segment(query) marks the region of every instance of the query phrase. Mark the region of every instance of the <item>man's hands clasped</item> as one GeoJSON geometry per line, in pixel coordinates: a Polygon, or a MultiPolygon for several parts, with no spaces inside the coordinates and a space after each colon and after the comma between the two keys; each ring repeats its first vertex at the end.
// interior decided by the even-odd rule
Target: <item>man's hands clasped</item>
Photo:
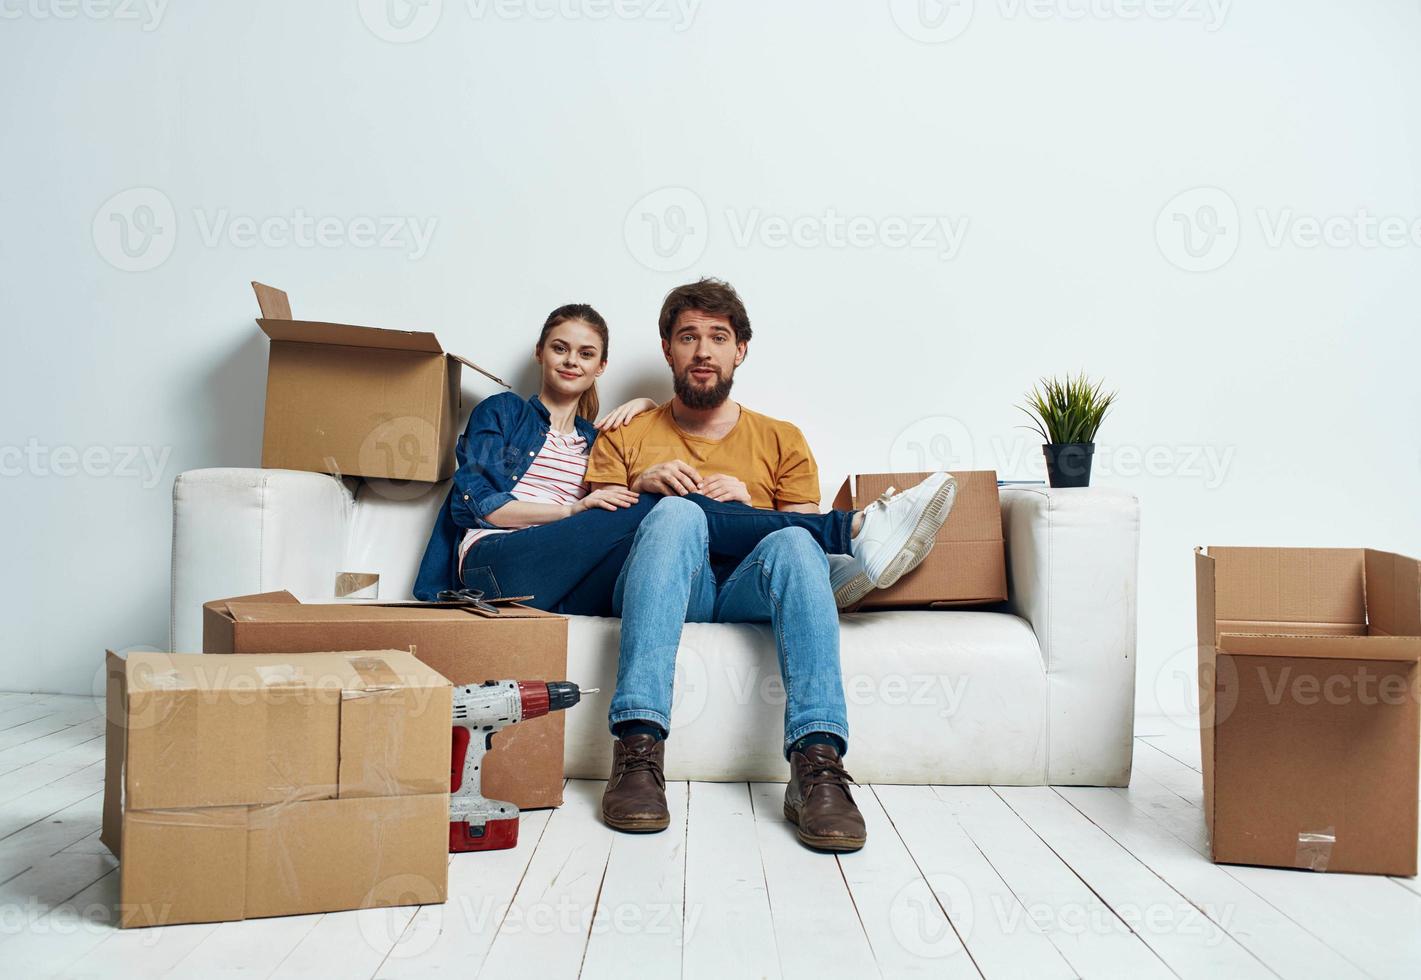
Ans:
{"type": "Polygon", "coordinates": [[[713,474],[705,478],[691,465],[681,460],[672,460],[651,466],[638,476],[632,486],[632,490],[680,496],[692,493],[699,493],[713,500],[724,502],[736,501],[748,505],[752,504],[750,493],[744,482],[728,474],[713,474]]]}

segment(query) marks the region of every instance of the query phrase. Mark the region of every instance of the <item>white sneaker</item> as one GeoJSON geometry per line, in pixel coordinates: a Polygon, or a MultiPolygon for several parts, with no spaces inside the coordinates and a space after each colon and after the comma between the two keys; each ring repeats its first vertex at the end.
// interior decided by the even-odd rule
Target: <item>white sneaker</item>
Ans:
{"type": "MultiPolygon", "coordinates": [[[[909,490],[896,494],[891,487],[863,511],[863,521],[858,534],[851,539],[851,550],[871,588],[887,588],[918,565],[932,550],[937,533],[947,519],[955,499],[956,481],[948,472],[937,472],[909,490]]],[[[850,582],[844,582],[845,592],[850,591],[850,582]]]]}
{"type": "Polygon", "coordinates": [[[859,560],[851,555],[831,555],[827,555],[829,562],[831,583],[837,608],[843,611],[855,605],[874,588],[859,560]]]}

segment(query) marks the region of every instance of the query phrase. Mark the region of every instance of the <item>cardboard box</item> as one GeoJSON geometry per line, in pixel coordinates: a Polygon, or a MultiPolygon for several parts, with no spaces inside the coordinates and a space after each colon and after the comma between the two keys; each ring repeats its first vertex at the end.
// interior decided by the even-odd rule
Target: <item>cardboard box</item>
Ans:
{"type": "MultiPolygon", "coordinates": [[[[941,605],[948,606],[984,604],[1007,599],[1004,540],[996,473],[992,471],[964,471],[952,473],[958,484],[953,509],[937,536],[933,550],[922,563],[889,588],[871,591],[859,608],[941,605]]],[[[847,477],[832,503],[835,509],[863,509],[891,486],[904,491],[931,475],[926,473],[863,474],[847,477]]]]}
{"type": "Polygon", "coordinates": [[[158,653],[108,654],[105,806],[101,837],[120,863],[120,925],[125,928],[445,901],[446,894],[451,690],[450,682],[406,652],[378,651],[237,657],[158,653]]]}
{"type": "MultiPolygon", "coordinates": [[[[406,648],[457,686],[493,679],[566,680],[567,660],[567,621],[564,617],[515,603],[504,606],[496,619],[468,607],[409,603],[359,603],[303,604],[288,592],[280,592],[208,602],[204,607],[203,649],[208,653],[254,653],[340,649],[406,648]]],[[[553,712],[512,726],[495,735],[483,767],[482,790],[487,797],[509,801],[524,809],[562,805],[565,713],[553,712]]]]}
{"type": "Polygon", "coordinates": [[[461,399],[460,370],[463,364],[508,388],[505,383],[466,358],[445,353],[434,334],[293,319],[286,292],[253,281],[262,316],[256,323],[271,340],[265,406],[262,466],[356,476],[433,482],[449,478],[455,470],[454,450],[461,399]]]}
{"type": "Polygon", "coordinates": [[[1365,549],[1233,548],[1196,549],[1199,678],[1205,815],[1215,862],[1411,876],[1417,872],[1418,762],[1421,744],[1421,563],[1403,556],[1365,549]]]}

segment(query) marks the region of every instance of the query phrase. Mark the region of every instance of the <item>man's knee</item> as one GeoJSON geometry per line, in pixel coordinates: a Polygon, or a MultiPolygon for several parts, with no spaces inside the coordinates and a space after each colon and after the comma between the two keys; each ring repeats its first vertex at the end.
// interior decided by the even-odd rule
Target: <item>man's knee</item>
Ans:
{"type": "Polygon", "coordinates": [[[666,531],[682,534],[688,534],[704,538],[707,534],[707,522],[704,512],[694,502],[678,497],[667,496],[657,501],[644,518],[641,525],[643,530],[666,531]]]}
{"type": "Polygon", "coordinates": [[[822,568],[827,570],[828,564],[825,553],[808,530],[800,527],[789,527],[775,531],[765,537],[762,546],[766,558],[776,564],[792,564],[799,567],[822,568]]]}

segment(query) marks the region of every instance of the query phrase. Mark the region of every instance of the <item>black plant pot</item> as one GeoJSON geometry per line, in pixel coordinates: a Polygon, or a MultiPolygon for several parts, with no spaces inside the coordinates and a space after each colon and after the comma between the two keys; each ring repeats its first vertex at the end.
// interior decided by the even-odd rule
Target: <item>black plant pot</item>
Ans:
{"type": "Polygon", "coordinates": [[[1092,461],[1095,444],[1091,443],[1045,444],[1043,448],[1050,486],[1055,488],[1070,487],[1085,487],[1089,485],[1092,461]]]}

